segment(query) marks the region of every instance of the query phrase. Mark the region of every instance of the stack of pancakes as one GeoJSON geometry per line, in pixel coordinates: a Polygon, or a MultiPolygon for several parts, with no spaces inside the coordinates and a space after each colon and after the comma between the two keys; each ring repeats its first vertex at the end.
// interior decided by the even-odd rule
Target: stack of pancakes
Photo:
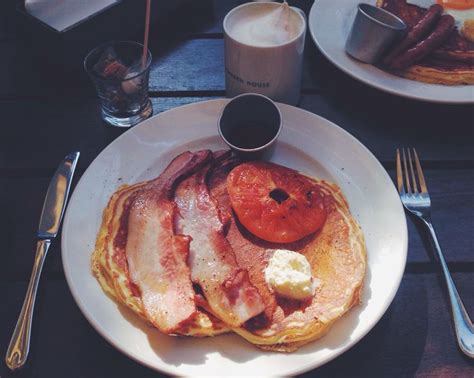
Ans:
{"type": "MultiPolygon", "coordinates": [[[[264,306],[263,311],[238,326],[229,323],[227,318],[219,315],[220,311],[215,311],[206,298],[206,291],[194,282],[196,312],[193,316],[168,333],[172,335],[195,336],[213,336],[226,332],[233,331],[262,349],[290,352],[307,343],[320,337],[329,330],[330,326],[353,306],[359,303],[366,267],[366,249],[361,229],[350,213],[348,205],[337,185],[321,180],[314,180],[323,195],[327,216],[325,224],[319,231],[296,242],[285,244],[270,243],[260,239],[248,232],[239,222],[232,210],[226,188],[226,176],[239,162],[227,153],[213,153],[209,151],[184,152],[184,154],[203,154],[207,156],[197,171],[190,172],[190,177],[205,174],[205,195],[209,196],[218,211],[226,244],[233,251],[239,270],[245,272],[250,284],[264,306]],[[304,255],[311,265],[313,278],[319,283],[313,298],[303,301],[280,298],[265,283],[264,270],[274,250],[283,248],[296,251],[304,255]]],[[[103,219],[92,257],[92,269],[104,291],[110,296],[156,327],[162,329],[145,309],[139,282],[132,282],[128,261],[127,250],[128,217],[132,204],[140,193],[152,187],[152,181],[122,186],[112,196],[103,213],[103,219]]],[[[172,184],[171,200],[182,191],[179,186],[193,182],[181,176],[180,181],[172,184]]],[[[181,215],[176,213],[176,224],[181,215]]]]}
{"type": "MultiPolygon", "coordinates": [[[[443,44],[421,61],[401,71],[396,73],[401,76],[414,80],[423,82],[450,85],[474,84],[474,33],[469,39],[456,28],[443,44]]],[[[376,5],[398,16],[406,23],[408,28],[413,27],[423,16],[427,10],[412,4],[408,4],[406,0],[377,0],[376,5]]]]}

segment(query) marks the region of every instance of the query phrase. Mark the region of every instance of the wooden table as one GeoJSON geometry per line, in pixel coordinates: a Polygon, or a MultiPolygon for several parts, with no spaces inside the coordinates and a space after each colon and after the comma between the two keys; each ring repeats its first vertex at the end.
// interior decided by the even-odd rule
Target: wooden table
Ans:
{"type": "MultiPolygon", "coordinates": [[[[88,82],[58,76],[45,59],[41,63],[31,57],[31,41],[10,31],[13,0],[0,4],[0,111],[2,134],[0,141],[0,224],[1,236],[0,292],[3,299],[0,308],[0,354],[3,358],[23,300],[32,265],[37,225],[48,183],[59,161],[70,151],[78,149],[81,155],[75,182],[101,150],[117,136],[118,132],[102,122],[99,114],[100,104],[88,82]]],[[[400,146],[415,146],[421,156],[433,202],[433,219],[451,271],[469,312],[474,316],[474,253],[473,249],[474,213],[474,110],[472,106],[448,106],[411,101],[386,94],[355,81],[330,64],[317,49],[308,35],[305,54],[304,81],[300,107],[326,118],[348,131],[369,148],[393,177],[395,149],[400,146]]],[[[426,239],[420,235],[416,225],[409,219],[409,245],[407,266],[399,291],[385,315],[369,334],[353,348],[335,360],[306,376],[474,376],[474,363],[460,353],[456,344],[444,282],[426,239]]],[[[127,358],[111,346],[89,325],[72,298],[64,277],[59,238],[53,243],[45,266],[37,299],[28,367],[15,376],[22,377],[127,377],[132,376],[153,377],[156,373],[127,358]]],[[[151,71],[150,90],[155,114],[183,104],[225,96],[223,65],[222,19],[227,11],[243,1],[230,0],[198,1],[189,17],[170,18],[170,23],[153,27],[151,47],[154,59],[151,71]]],[[[0,377],[6,377],[10,374],[2,360],[0,364],[0,377]]],[[[294,2],[308,12],[312,1],[294,2]]]]}

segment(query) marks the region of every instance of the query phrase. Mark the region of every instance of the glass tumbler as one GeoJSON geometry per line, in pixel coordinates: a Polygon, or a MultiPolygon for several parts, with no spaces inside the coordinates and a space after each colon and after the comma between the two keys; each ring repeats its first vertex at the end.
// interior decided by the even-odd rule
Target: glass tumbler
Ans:
{"type": "Polygon", "coordinates": [[[144,120],[152,115],[153,111],[148,95],[149,71],[152,58],[149,50],[143,60],[143,45],[139,43],[130,41],[111,42],[97,47],[88,53],[84,61],[84,68],[93,81],[102,105],[102,119],[111,125],[121,127],[130,127],[144,120]]]}

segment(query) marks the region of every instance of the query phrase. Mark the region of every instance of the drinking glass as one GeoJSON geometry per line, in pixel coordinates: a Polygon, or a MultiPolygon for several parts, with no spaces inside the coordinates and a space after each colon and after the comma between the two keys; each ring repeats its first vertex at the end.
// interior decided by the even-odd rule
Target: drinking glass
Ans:
{"type": "Polygon", "coordinates": [[[139,43],[130,41],[111,42],[97,47],[88,53],[84,61],[84,68],[91,78],[101,100],[102,108],[101,112],[103,120],[111,125],[121,127],[130,127],[151,116],[153,112],[152,106],[148,96],[149,71],[152,58],[150,51],[146,53],[145,59],[143,59],[143,45],[139,43]]]}

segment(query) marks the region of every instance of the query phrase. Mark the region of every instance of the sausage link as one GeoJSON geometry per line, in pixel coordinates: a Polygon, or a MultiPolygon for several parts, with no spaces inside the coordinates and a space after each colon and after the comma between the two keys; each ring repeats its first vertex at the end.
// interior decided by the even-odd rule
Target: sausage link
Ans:
{"type": "Polygon", "coordinates": [[[406,68],[427,56],[445,41],[452,31],[454,27],[454,18],[449,15],[443,15],[432,33],[428,35],[428,37],[417,44],[413,47],[398,56],[391,62],[390,67],[398,70],[406,68]]]}
{"type": "Polygon", "coordinates": [[[428,33],[435,28],[437,22],[441,16],[443,9],[439,4],[435,4],[430,7],[422,17],[411,29],[407,34],[394,49],[390,51],[388,55],[383,59],[384,64],[389,65],[397,56],[424,39],[428,34],[428,33]]]}

